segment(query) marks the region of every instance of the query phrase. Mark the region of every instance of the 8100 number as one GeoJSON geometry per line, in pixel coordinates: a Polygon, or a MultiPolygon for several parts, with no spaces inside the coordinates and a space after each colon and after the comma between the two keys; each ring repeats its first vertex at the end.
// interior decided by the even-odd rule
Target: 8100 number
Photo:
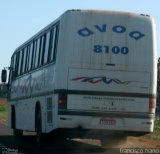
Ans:
{"type": "Polygon", "coordinates": [[[106,45],[105,46],[99,45],[94,45],[94,47],[93,51],[96,53],[100,53],[104,52],[108,54],[110,52],[112,52],[114,54],[124,54],[125,55],[129,53],[129,51],[128,47],[123,47],[115,46],[111,47],[106,45]]]}

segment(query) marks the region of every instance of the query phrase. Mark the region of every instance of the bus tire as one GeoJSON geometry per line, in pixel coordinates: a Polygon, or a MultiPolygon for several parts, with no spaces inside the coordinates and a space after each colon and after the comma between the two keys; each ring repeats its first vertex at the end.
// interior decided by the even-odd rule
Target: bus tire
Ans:
{"type": "Polygon", "coordinates": [[[23,136],[23,130],[15,129],[13,129],[13,134],[15,137],[19,137],[23,136]]]}
{"type": "Polygon", "coordinates": [[[36,139],[37,147],[41,147],[42,145],[42,130],[41,117],[41,113],[39,110],[36,117],[36,139]]]}
{"type": "Polygon", "coordinates": [[[13,136],[17,137],[21,137],[23,134],[23,130],[17,129],[16,128],[16,116],[15,111],[13,111],[12,118],[12,124],[13,132],[13,136]]]}

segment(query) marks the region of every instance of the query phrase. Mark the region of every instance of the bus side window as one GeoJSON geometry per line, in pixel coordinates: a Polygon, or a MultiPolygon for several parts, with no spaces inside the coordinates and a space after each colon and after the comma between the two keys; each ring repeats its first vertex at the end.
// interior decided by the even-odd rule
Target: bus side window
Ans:
{"type": "Polygon", "coordinates": [[[19,62],[18,71],[18,75],[22,74],[21,73],[22,60],[22,51],[20,51],[19,62]]]}
{"type": "Polygon", "coordinates": [[[26,63],[26,67],[25,71],[27,72],[29,70],[29,66],[30,56],[30,45],[28,45],[27,48],[26,63]]]}
{"type": "Polygon", "coordinates": [[[55,39],[54,48],[53,61],[56,61],[56,55],[57,51],[58,41],[59,29],[59,25],[57,25],[56,28],[56,34],[55,39]]]}
{"type": "Polygon", "coordinates": [[[14,54],[12,58],[12,78],[13,80],[15,76],[15,72],[16,62],[16,54],[14,54]]]}
{"type": "Polygon", "coordinates": [[[21,62],[20,73],[21,76],[22,72],[22,71],[24,63],[23,61],[24,59],[24,50],[21,50],[22,57],[21,58],[21,62]]]}
{"type": "MultiPolygon", "coordinates": [[[[13,72],[13,68],[14,58],[12,55],[10,65],[11,70],[10,73],[10,77],[9,80],[12,81],[10,79],[12,79],[13,72]]],[[[9,82],[9,83],[10,83],[11,82],[9,82]]]]}
{"type": "Polygon", "coordinates": [[[18,73],[19,63],[19,59],[20,51],[16,53],[16,59],[15,66],[14,77],[17,77],[18,73]]]}
{"type": "Polygon", "coordinates": [[[48,61],[49,45],[50,39],[50,32],[51,31],[47,32],[46,36],[45,47],[44,58],[44,62],[42,63],[46,64],[48,61]]]}
{"type": "Polygon", "coordinates": [[[45,40],[45,36],[44,34],[41,38],[40,52],[40,53],[39,57],[40,55],[39,62],[39,66],[42,66],[43,65],[44,53],[45,40]]]}
{"type": "Polygon", "coordinates": [[[36,55],[35,63],[35,67],[36,69],[39,65],[38,64],[39,60],[40,46],[40,37],[37,41],[36,55]]]}
{"type": "Polygon", "coordinates": [[[58,25],[55,27],[54,28],[52,31],[52,36],[51,49],[51,55],[49,61],[56,61],[56,53],[57,51],[58,37],[59,25],[58,25]]]}
{"type": "Polygon", "coordinates": [[[49,62],[53,61],[54,50],[55,42],[56,33],[56,29],[54,29],[56,28],[52,29],[51,34],[50,47],[50,53],[49,58],[49,62]]]}
{"type": "Polygon", "coordinates": [[[28,67],[29,72],[30,71],[32,67],[33,53],[34,49],[33,48],[33,43],[31,43],[30,48],[29,62],[28,67]]]}
{"type": "Polygon", "coordinates": [[[37,41],[34,41],[33,56],[32,65],[32,69],[36,68],[35,67],[36,55],[37,43],[37,41]]]}
{"type": "Polygon", "coordinates": [[[26,46],[23,50],[23,58],[24,56],[23,61],[22,74],[25,72],[26,60],[27,51],[27,47],[26,46]]]}

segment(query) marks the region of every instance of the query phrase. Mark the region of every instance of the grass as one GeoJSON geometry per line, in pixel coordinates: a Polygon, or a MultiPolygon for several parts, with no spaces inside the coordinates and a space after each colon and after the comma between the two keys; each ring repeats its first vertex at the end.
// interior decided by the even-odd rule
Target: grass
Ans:
{"type": "Polygon", "coordinates": [[[0,105],[0,112],[5,112],[7,109],[6,105],[0,105]]]}
{"type": "Polygon", "coordinates": [[[0,122],[7,121],[8,117],[8,105],[6,104],[0,104],[0,122]]]}
{"type": "Polygon", "coordinates": [[[154,139],[156,139],[160,140],[160,120],[155,120],[154,131],[152,135],[151,133],[151,137],[154,139]]]}
{"type": "Polygon", "coordinates": [[[155,120],[154,127],[154,132],[146,135],[143,137],[150,139],[156,140],[160,140],[160,120],[155,120]]]}
{"type": "Polygon", "coordinates": [[[160,120],[155,120],[155,124],[154,131],[158,133],[160,133],[160,120]]]}

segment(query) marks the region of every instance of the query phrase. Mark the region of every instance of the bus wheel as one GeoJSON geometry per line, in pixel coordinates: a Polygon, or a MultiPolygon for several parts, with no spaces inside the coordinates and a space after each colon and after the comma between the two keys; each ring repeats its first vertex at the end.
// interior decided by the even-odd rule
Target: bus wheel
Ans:
{"type": "Polygon", "coordinates": [[[17,137],[21,137],[23,134],[23,130],[16,129],[16,120],[15,116],[16,117],[14,112],[12,121],[13,123],[13,127],[12,125],[13,131],[13,136],[17,137]]]}
{"type": "Polygon", "coordinates": [[[36,117],[36,138],[37,146],[40,147],[41,147],[42,143],[42,131],[41,118],[41,113],[39,110],[36,117]]]}
{"type": "Polygon", "coordinates": [[[13,134],[15,137],[19,137],[23,136],[23,130],[15,129],[13,129],[13,134]]]}

